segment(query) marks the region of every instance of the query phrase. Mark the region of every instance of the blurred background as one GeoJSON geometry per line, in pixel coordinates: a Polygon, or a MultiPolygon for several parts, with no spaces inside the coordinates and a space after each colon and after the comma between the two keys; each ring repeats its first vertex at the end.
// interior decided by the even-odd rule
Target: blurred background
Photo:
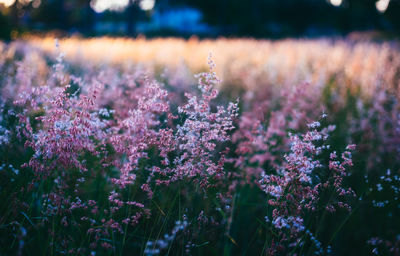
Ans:
{"type": "Polygon", "coordinates": [[[8,40],[22,33],[29,32],[55,32],[66,35],[77,34],[83,36],[97,36],[101,35],[122,36],[134,36],[143,35],[147,37],[164,36],[173,36],[188,37],[195,35],[201,38],[211,38],[220,36],[231,37],[277,38],[296,37],[342,36],[357,31],[370,36],[388,37],[392,38],[400,36],[400,0],[245,0],[118,0],[0,0],[0,38],[8,40]]]}

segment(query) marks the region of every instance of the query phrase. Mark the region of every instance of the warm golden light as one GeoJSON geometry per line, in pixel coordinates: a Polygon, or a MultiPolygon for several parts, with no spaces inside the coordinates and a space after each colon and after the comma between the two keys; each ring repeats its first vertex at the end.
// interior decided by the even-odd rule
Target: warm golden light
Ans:
{"type": "MultiPolygon", "coordinates": [[[[388,45],[378,46],[367,42],[358,44],[353,47],[348,47],[347,43],[341,41],[333,45],[324,40],[309,40],[300,42],[295,40],[274,41],[245,39],[228,39],[208,40],[168,38],[149,39],[141,38],[134,39],[124,38],[110,38],[106,37],[82,39],[73,37],[60,39],[60,50],[64,52],[68,61],[75,62],[108,63],[112,65],[128,66],[132,63],[140,63],[144,66],[152,67],[156,66],[167,67],[171,71],[180,69],[183,63],[193,73],[201,72],[207,68],[204,62],[211,51],[213,58],[218,65],[215,70],[223,81],[221,86],[230,86],[240,84],[248,90],[256,90],[259,86],[259,81],[270,81],[270,83],[290,86],[305,80],[317,84],[328,84],[330,77],[339,75],[341,83],[348,85],[354,85],[351,90],[357,90],[357,85],[363,84],[362,94],[366,97],[373,96],[376,86],[382,84],[394,84],[397,65],[389,69],[385,61],[393,54],[388,45]],[[383,77],[385,81],[377,80],[383,77]]],[[[48,53],[57,53],[53,37],[34,37],[26,36],[25,40],[48,53]]],[[[396,61],[400,62],[400,55],[396,54],[396,61]]]]}
{"type": "Polygon", "coordinates": [[[12,6],[10,5],[14,4],[15,0],[0,0],[0,4],[2,4],[6,6],[7,7],[12,6]]]}

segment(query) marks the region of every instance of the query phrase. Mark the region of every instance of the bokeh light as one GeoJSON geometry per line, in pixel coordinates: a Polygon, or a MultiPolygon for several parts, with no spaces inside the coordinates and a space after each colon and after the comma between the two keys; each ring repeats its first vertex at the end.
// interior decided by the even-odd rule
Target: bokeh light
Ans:
{"type": "Polygon", "coordinates": [[[90,4],[94,11],[98,12],[99,13],[103,12],[107,10],[116,11],[121,11],[125,9],[128,5],[129,4],[129,0],[92,0],[90,4]]]}
{"type": "Polygon", "coordinates": [[[15,0],[0,0],[0,4],[2,4],[6,6],[7,7],[12,6],[10,5],[14,4],[15,0]]]}
{"type": "Polygon", "coordinates": [[[142,0],[139,4],[141,9],[147,11],[148,11],[154,8],[155,2],[155,0],[142,0]]]}
{"type": "Polygon", "coordinates": [[[342,4],[342,0],[330,0],[330,3],[334,6],[340,6],[342,4]]]}
{"type": "Polygon", "coordinates": [[[383,13],[387,10],[390,0],[378,0],[380,1],[376,2],[376,8],[379,12],[383,13]]]}

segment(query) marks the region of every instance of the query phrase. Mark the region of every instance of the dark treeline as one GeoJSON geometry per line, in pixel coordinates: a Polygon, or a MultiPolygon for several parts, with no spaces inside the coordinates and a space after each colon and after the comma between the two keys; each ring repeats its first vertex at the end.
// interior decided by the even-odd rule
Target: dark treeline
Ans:
{"type": "Polygon", "coordinates": [[[399,31],[400,29],[400,1],[396,0],[390,2],[388,8],[385,13],[381,14],[376,9],[375,4],[378,0],[343,0],[341,7],[335,7],[325,0],[222,0],[218,1],[210,0],[190,0],[185,2],[189,2],[203,11],[208,22],[234,28],[237,33],[245,35],[254,35],[262,36],[266,33],[274,33],[277,27],[281,27],[282,32],[292,35],[301,35],[305,33],[309,30],[332,32],[346,33],[355,30],[369,30],[373,29],[399,31]]]}
{"type": "MultiPolygon", "coordinates": [[[[112,12],[96,13],[91,7],[91,0],[35,0],[31,1],[17,0],[7,8],[0,4],[0,37],[4,39],[10,38],[12,31],[41,31],[58,30],[70,33],[76,32],[89,36],[101,34],[95,27],[97,23],[103,21],[125,23],[125,29],[122,34],[135,36],[136,35],[135,24],[140,21],[149,21],[155,11],[159,11],[184,7],[197,8],[203,15],[203,21],[214,29],[204,36],[243,36],[266,37],[284,37],[289,36],[345,34],[352,31],[369,30],[389,31],[393,34],[400,35],[400,0],[391,0],[387,9],[384,13],[378,12],[375,5],[378,0],[343,0],[342,4],[338,7],[333,6],[328,0],[194,0],[156,0],[154,9],[150,11],[142,11],[139,7],[139,0],[135,1],[130,0],[128,7],[118,12],[112,12]]],[[[163,35],[164,31],[159,31],[159,35],[163,35]]],[[[119,31],[111,34],[121,34],[119,31]]]]}

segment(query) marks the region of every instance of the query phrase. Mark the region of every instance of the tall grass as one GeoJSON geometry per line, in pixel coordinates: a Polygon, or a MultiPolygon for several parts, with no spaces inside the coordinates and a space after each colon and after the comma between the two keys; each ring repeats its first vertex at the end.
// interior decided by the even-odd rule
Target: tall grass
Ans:
{"type": "Polygon", "coordinates": [[[67,254],[98,255],[344,255],[399,255],[400,223],[396,217],[399,213],[399,142],[400,134],[399,89],[400,53],[396,43],[353,43],[342,40],[307,40],[259,41],[248,39],[189,40],[171,39],[89,39],[67,38],[58,41],[56,47],[52,38],[27,38],[0,46],[0,200],[0,253],[7,255],[58,255],[67,254]]]}

